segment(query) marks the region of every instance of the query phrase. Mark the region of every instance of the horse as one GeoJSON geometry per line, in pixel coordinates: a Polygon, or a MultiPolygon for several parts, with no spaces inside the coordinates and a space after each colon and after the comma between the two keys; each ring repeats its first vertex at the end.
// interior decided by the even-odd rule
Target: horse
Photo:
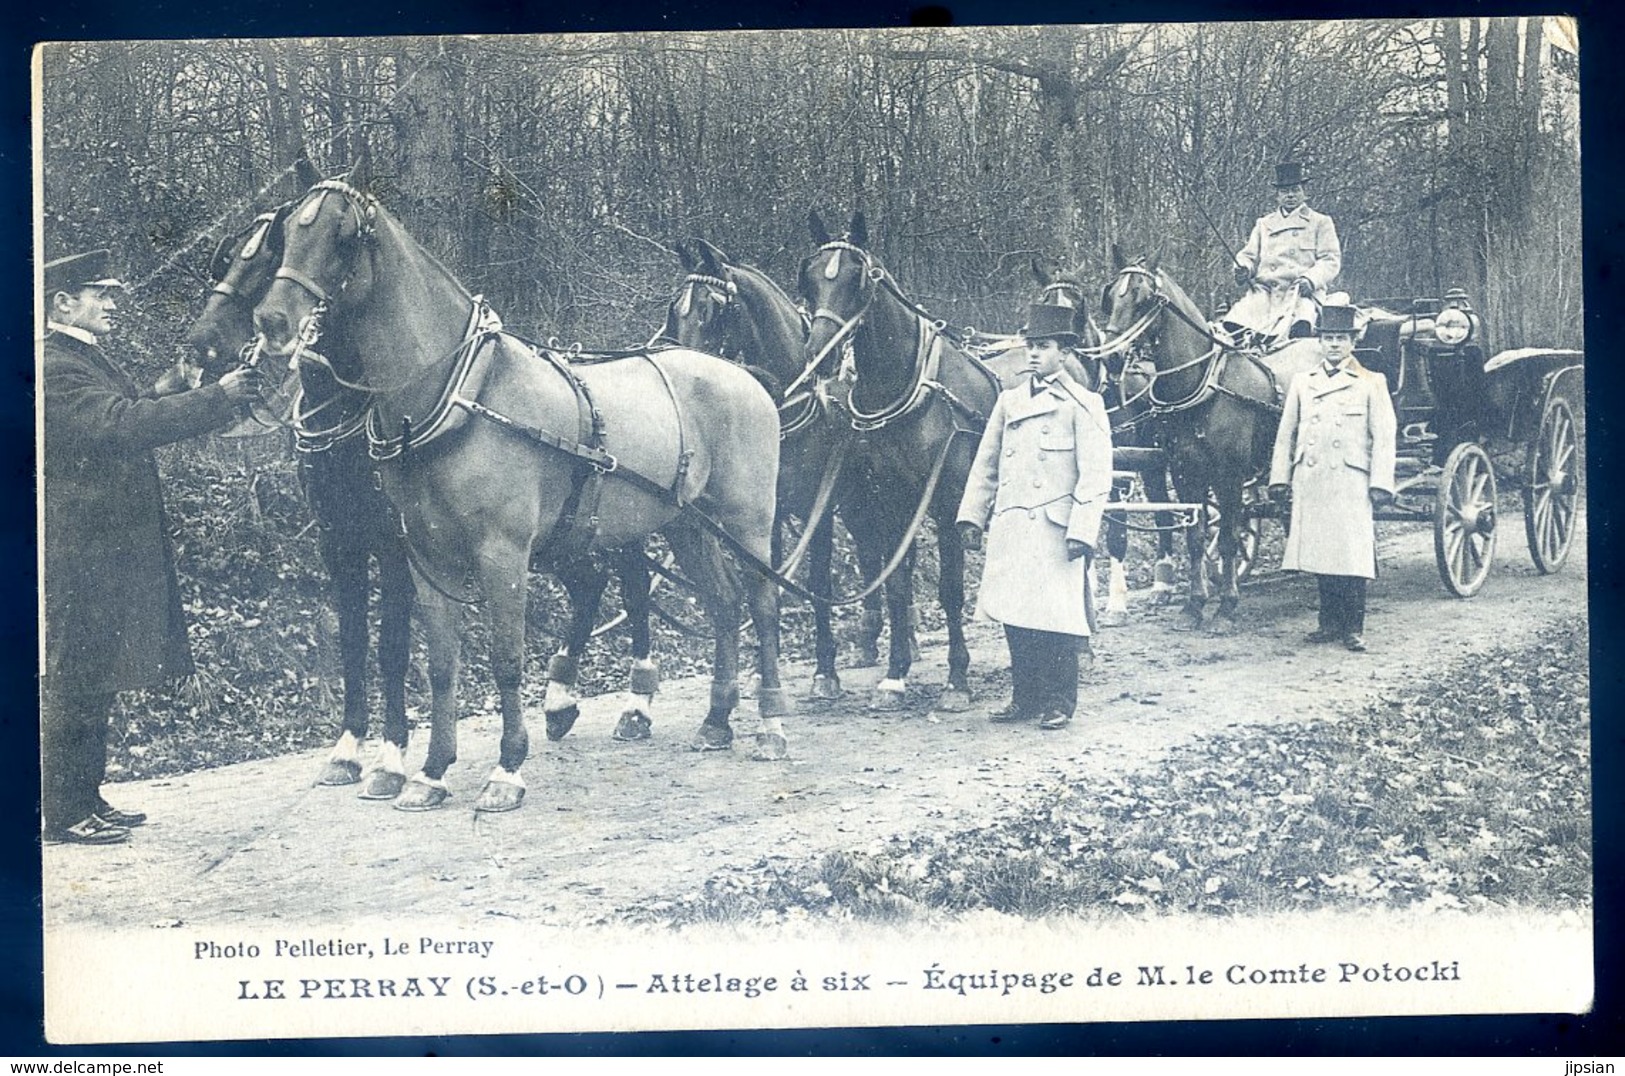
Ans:
{"type": "MultiPolygon", "coordinates": [[[[833,375],[842,351],[849,348],[854,379],[843,409],[859,439],[849,460],[862,493],[874,507],[876,525],[898,569],[886,579],[888,616],[894,626],[902,622],[911,603],[912,540],[927,513],[936,523],[939,563],[938,597],[946,616],[949,641],[949,682],[937,701],[937,709],[952,712],[969,708],[968,653],[964,638],[964,553],[954,520],[981,434],[1001,388],[995,375],[943,332],[943,326],[905,297],[893,278],[866,249],[867,229],[862,211],[855,213],[844,236],[833,239],[815,210],[807,222],[818,249],[801,263],[798,286],[813,311],[804,367],[824,377],[833,375]]],[[[877,707],[901,708],[912,658],[903,633],[893,630],[886,677],[876,688],[877,707]]]]}
{"type": "MultiPolygon", "coordinates": [[[[399,513],[379,489],[363,428],[368,401],[365,392],[338,379],[331,356],[347,356],[340,365],[355,367],[354,351],[340,325],[325,336],[322,353],[308,352],[294,371],[297,389],[286,421],[294,431],[301,485],[318,527],[318,542],[338,623],[344,709],[340,735],[315,782],[323,787],[363,783],[360,799],[396,799],[407,782],[404,757],[409,738],[403,689],[410,659],[410,619],[416,597],[428,627],[431,676],[455,678],[458,643],[449,623],[455,613],[432,588],[419,595],[410,568],[399,513]],[[384,701],[384,739],[372,763],[363,771],[360,754],[368,732],[367,681],[369,561],[377,564],[380,607],[378,658],[384,701]]],[[[215,285],[185,338],[208,370],[222,367],[230,355],[255,354],[236,343],[254,337],[253,308],[268,289],[281,262],[284,224],[292,202],[260,215],[220,243],[210,263],[215,285]]],[[[546,705],[550,738],[561,738],[580,712],[571,691],[607,578],[591,558],[577,558],[560,572],[573,611],[560,653],[553,658],[546,705]]],[[[623,582],[635,681],[649,679],[635,670],[650,667],[648,573],[639,548],[614,550],[614,568],[623,582]]],[[[635,682],[631,704],[616,731],[648,721],[654,688],[641,695],[635,682]]]]}
{"type": "MultiPolygon", "coordinates": [[[[701,589],[714,630],[711,706],[692,743],[698,751],[732,747],[742,592],[747,590],[758,639],[760,725],[751,757],[782,760],[788,753],[781,718],[789,710],[779,676],[776,590],[759,572],[742,579],[723,556],[724,545],[748,561],[764,562],[770,551],[778,454],[776,409],[766,391],[746,372],[723,359],[686,349],[647,349],[594,361],[575,361],[518,339],[371,195],[342,180],[324,180],[309,189],[284,223],[283,260],[253,316],[268,353],[297,361],[331,329],[354,344],[355,356],[330,356],[335,375],[368,393],[366,436],[386,494],[399,512],[415,574],[433,591],[485,605],[502,717],[500,756],[473,808],[480,812],[506,812],[522,805],[529,739],[521,703],[528,570],[533,561],[564,574],[587,553],[629,547],[658,532],[666,538],[684,575],[701,589]]],[[[432,810],[449,796],[443,776],[456,758],[454,679],[431,670],[431,736],[426,760],[396,803],[405,810],[432,810]]],[[[634,694],[653,694],[654,678],[633,667],[634,694]]],[[[629,740],[648,737],[647,719],[616,730],[629,740]]]]}
{"type": "MultiPolygon", "coordinates": [[[[1281,412],[1281,402],[1292,378],[1316,364],[1320,352],[1314,340],[1295,340],[1263,356],[1234,346],[1211,330],[1199,307],[1159,265],[1157,256],[1131,262],[1113,245],[1113,277],[1103,290],[1104,341],[1100,349],[1120,370],[1124,407],[1150,421],[1155,439],[1165,452],[1180,501],[1201,505],[1211,493],[1218,512],[1219,608],[1208,628],[1218,634],[1234,631],[1240,598],[1237,574],[1237,533],[1243,517],[1243,488],[1267,468],[1281,412]]],[[[1208,594],[1206,540],[1199,528],[1186,528],[1191,579],[1181,617],[1184,629],[1201,628],[1208,594]]]]}
{"type": "MultiPolygon", "coordinates": [[[[800,376],[808,321],[798,306],[772,279],[755,267],[730,262],[726,255],[703,239],[691,238],[677,247],[685,273],[669,305],[661,338],[731,359],[764,374],[779,395],[800,376]]],[[[838,387],[821,381],[780,400],[780,466],[777,498],[781,523],[793,517],[812,529],[804,538],[810,590],[819,595],[831,594],[834,514],[838,511],[854,539],[862,578],[872,581],[882,569],[884,554],[874,539],[871,516],[841,463],[852,439],[849,425],[836,425],[829,400],[838,387]]],[[[813,602],[816,664],[809,698],[825,702],[843,694],[836,664],[837,650],[829,603],[813,602]]],[[[876,665],[882,618],[882,598],[877,590],[864,598],[859,665],[876,665]]],[[[775,530],[774,559],[779,561],[781,527],[775,530]]]]}
{"type": "MultiPolygon", "coordinates": [[[[299,371],[300,389],[294,422],[301,484],[318,526],[318,547],[330,584],[329,596],[338,619],[343,698],[341,733],[316,781],[320,785],[362,784],[361,799],[393,799],[406,781],[404,754],[409,739],[404,690],[410,655],[410,620],[415,590],[395,511],[372,483],[372,466],[361,430],[365,397],[334,382],[328,370],[307,363],[299,371]],[[374,764],[363,774],[360,749],[368,734],[369,562],[377,562],[380,609],[378,661],[383,699],[383,741],[374,764]]],[[[292,203],[261,215],[219,244],[211,263],[212,290],[199,317],[190,325],[185,338],[208,370],[241,353],[241,345],[253,338],[252,308],[268,287],[281,260],[282,223],[292,203]]]]}

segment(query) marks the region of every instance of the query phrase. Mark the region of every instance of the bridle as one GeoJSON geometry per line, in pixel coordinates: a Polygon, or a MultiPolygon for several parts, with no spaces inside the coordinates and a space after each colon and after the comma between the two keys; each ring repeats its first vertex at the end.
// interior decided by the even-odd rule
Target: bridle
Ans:
{"type": "Polygon", "coordinates": [[[1119,407],[1126,408],[1132,403],[1146,402],[1145,410],[1128,421],[1129,426],[1148,419],[1192,409],[1206,403],[1215,395],[1226,395],[1252,405],[1279,410],[1275,405],[1239,393],[1219,383],[1228,358],[1236,353],[1259,368],[1273,384],[1273,373],[1254,356],[1217,337],[1207,325],[1192,317],[1163,289],[1159,272],[1137,265],[1123,266],[1107,292],[1107,301],[1116,283],[1136,276],[1149,281],[1150,296],[1141,301],[1145,308],[1129,326],[1097,347],[1084,351],[1102,359],[1116,355],[1123,355],[1125,370],[1129,356],[1157,346],[1160,337],[1152,330],[1165,314],[1175,317],[1193,330],[1211,346],[1193,358],[1169,367],[1158,367],[1154,360],[1138,362],[1147,385],[1131,398],[1124,397],[1119,407]],[[1203,368],[1195,389],[1175,400],[1160,399],[1156,391],[1159,380],[1199,367],[1203,368]]]}

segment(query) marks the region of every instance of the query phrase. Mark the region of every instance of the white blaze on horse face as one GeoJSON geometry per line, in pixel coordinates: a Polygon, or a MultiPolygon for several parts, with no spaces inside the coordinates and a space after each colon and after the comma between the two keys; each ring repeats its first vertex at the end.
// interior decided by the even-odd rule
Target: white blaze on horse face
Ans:
{"type": "Polygon", "coordinates": [[[825,279],[832,281],[836,279],[839,273],[841,251],[837,250],[833,252],[824,272],[825,279]]]}

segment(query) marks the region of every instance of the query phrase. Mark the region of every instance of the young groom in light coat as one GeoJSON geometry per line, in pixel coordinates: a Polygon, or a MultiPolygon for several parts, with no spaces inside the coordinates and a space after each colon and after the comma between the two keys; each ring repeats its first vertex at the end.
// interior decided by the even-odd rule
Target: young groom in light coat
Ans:
{"type": "Polygon", "coordinates": [[[1363,638],[1367,581],[1377,576],[1373,509],[1387,506],[1394,494],[1396,420],[1384,377],[1361,366],[1353,356],[1355,310],[1346,306],[1323,306],[1316,326],[1325,361],[1297,378],[1290,387],[1274,447],[1270,477],[1272,498],[1291,490],[1291,520],[1282,567],[1317,574],[1319,586],[1319,627],[1306,638],[1312,642],[1341,641],[1350,651],[1365,651],[1363,638]]]}
{"type": "Polygon", "coordinates": [[[1013,693],[1010,705],[990,715],[995,722],[1037,719],[1043,729],[1060,729],[1070,723],[1077,704],[1078,650],[1089,634],[1086,578],[1112,482],[1112,451],[1109,420],[1101,397],[1073,381],[1063,369],[1063,358],[1078,342],[1071,308],[1034,304],[1023,332],[1032,378],[1001,393],[990,416],[956,517],[968,548],[977,548],[986,529],[988,550],[978,595],[977,612],[1004,625],[1011,654],[1013,693]]]}

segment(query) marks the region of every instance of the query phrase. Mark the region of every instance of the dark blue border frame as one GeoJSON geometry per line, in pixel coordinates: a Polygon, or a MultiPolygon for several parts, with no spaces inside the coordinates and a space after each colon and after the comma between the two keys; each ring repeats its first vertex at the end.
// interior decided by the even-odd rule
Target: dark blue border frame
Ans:
{"type": "Polygon", "coordinates": [[[38,803],[33,423],[29,48],[44,40],[249,36],[365,36],[378,33],[500,33],[951,24],[1516,15],[1543,8],[1537,4],[1452,0],[1443,4],[1261,0],[1078,0],[1067,4],[1006,0],[920,4],[843,0],[792,0],[779,4],[672,0],[633,0],[566,14],[539,0],[401,0],[395,3],[280,3],[259,13],[251,5],[182,0],[145,5],[113,0],[23,0],[5,18],[4,93],[0,93],[1,247],[13,250],[0,274],[11,317],[4,323],[8,371],[0,397],[5,523],[0,529],[0,699],[0,742],[13,762],[0,788],[0,995],[0,1054],[212,1056],[217,1055],[995,1055],[1516,1055],[1572,1057],[1625,1054],[1625,1024],[1619,997],[1621,886],[1620,764],[1625,735],[1615,723],[1624,663],[1609,660],[1616,640],[1625,639],[1616,538],[1621,517],[1608,476],[1619,455],[1612,410],[1620,401],[1616,315],[1622,308],[1618,275],[1625,270],[1625,202],[1616,192],[1620,163],[1620,16],[1608,0],[1579,0],[1562,6],[1581,19],[1588,410],[1589,488],[1596,892],[1597,1005],[1588,1016],[1511,1016],[1141,1023],[248,1041],[56,1048],[42,1041],[40,865],[34,834],[38,803]]]}

